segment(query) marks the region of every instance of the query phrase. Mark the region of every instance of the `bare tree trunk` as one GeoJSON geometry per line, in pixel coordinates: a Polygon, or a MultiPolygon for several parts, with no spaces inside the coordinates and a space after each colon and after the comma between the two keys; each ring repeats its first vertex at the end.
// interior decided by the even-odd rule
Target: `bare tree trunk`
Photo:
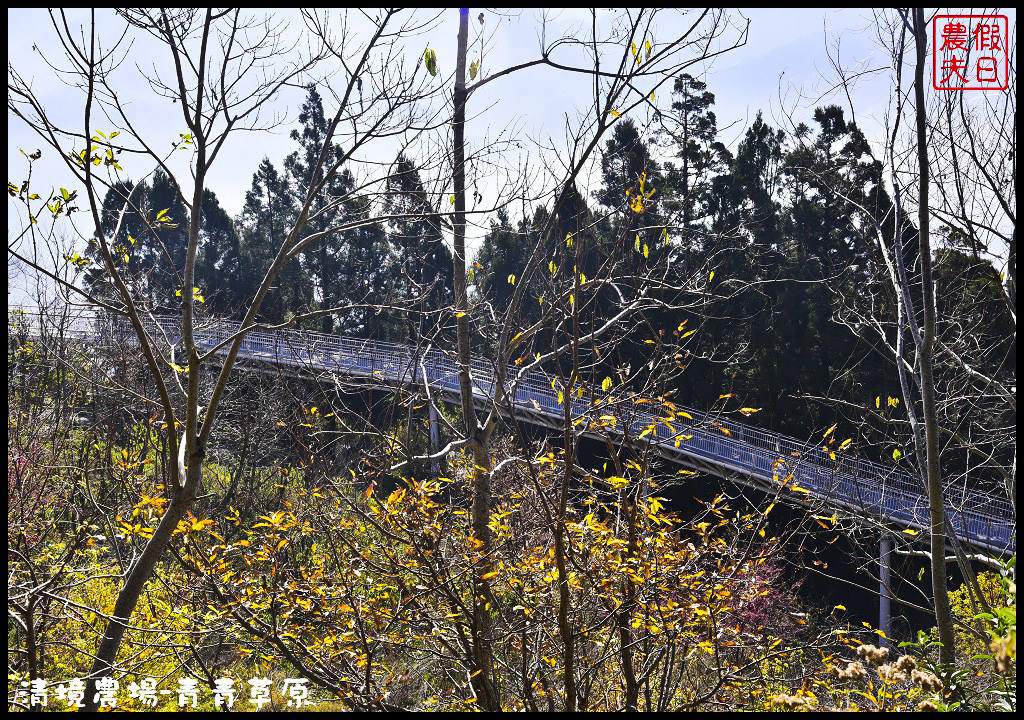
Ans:
{"type": "MultiPolygon", "coordinates": [[[[163,555],[180,520],[184,517],[192,499],[179,496],[171,502],[154,533],[136,562],[131,568],[123,586],[119,592],[116,603],[101,640],[87,684],[84,711],[95,711],[98,706],[96,687],[97,679],[111,674],[117,654],[129,621],[149,579],[153,574],[158,562],[163,555]]],[[[196,475],[200,474],[198,465],[196,475]]]]}
{"type": "MultiPolygon", "coordinates": [[[[572,417],[572,395],[579,380],[579,321],[577,305],[572,303],[572,334],[571,338],[572,360],[572,369],[564,390],[563,422],[564,470],[562,474],[557,514],[554,525],[555,557],[559,588],[558,621],[559,633],[563,643],[563,675],[564,711],[577,712],[576,660],[575,632],[569,617],[571,602],[569,575],[567,567],[570,539],[566,527],[569,488],[575,464],[576,450],[572,417]]],[[[574,291],[577,296],[580,292],[579,275],[574,273],[574,291]]],[[[579,262],[579,249],[582,243],[577,243],[575,261],[579,262]]]]}
{"type": "Polygon", "coordinates": [[[453,122],[454,177],[453,260],[460,392],[467,436],[474,460],[471,517],[472,533],[477,543],[478,560],[473,567],[472,649],[473,653],[471,682],[481,709],[492,711],[501,710],[494,678],[491,644],[490,588],[485,576],[490,572],[491,542],[489,524],[490,496],[490,454],[487,447],[489,434],[479,423],[474,406],[470,369],[470,332],[468,310],[465,240],[466,218],[465,147],[464,132],[466,96],[466,62],[468,38],[468,8],[460,8],[453,122]]]}
{"type": "Polygon", "coordinates": [[[940,661],[951,665],[955,659],[954,630],[948,594],[945,558],[945,522],[941,478],[939,462],[938,421],[933,366],[936,314],[929,231],[929,178],[924,80],[924,69],[926,60],[927,32],[923,9],[917,7],[913,12],[913,23],[917,50],[914,81],[917,129],[917,152],[919,168],[919,191],[918,214],[920,259],[922,268],[923,320],[920,365],[922,408],[926,445],[926,473],[930,510],[931,577],[936,621],[941,644],[940,661]]]}

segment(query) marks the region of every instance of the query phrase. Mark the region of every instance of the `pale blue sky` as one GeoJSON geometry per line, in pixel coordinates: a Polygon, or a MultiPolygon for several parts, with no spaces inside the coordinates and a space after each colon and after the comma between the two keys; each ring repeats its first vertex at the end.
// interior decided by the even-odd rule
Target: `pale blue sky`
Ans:
{"type": "MultiPolygon", "coordinates": [[[[760,109],[768,123],[785,128],[790,119],[808,121],[815,107],[832,102],[849,107],[844,94],[833,91],[836,75],[828,59],[837,55],[845,67],[862,70],[887,67],[889,59],[875,37],[873,12],[868,9],[810,10],[753,9],[729,11],[736,25],[750,19],[748,44],[690,72],[703,78],[717,98],[715,109],[723,143],[733,146],[760,109]]],[[[506,126],[515,127],[521,139],[553,137],[560,141],[564,112],[572,116],[589,102],[589,85],[562,72],[529,70],[500,79],[473,96],[471,114],[487,109],[486,115],[474,118],[467,131],[468,142],[478,146],[506,126]]],[[[62,60],[47,13],[41,9],[9,9],[8,14],[8,59],[25,77],[31,78],[43,101],[60,121],[81,118],[81,95],[60,83],[39,56],[62,60]]],[[[289,114],[290,122],[275,132],[235,135],[206,182],[232,216],[239,212],[257,164],[266,155],[277,165],[295,146],[288,136],[298,113],[302,92],[298,90],[283,97],[277,108],[289,114]]],[[[163,98],[156,98],[140,80],[129,80],[135,71],[130,64],[167,66],[150,39],[136,35],[127,64],[121,72],[129,81],[124,95],[134,103],[144,133],[168,143],[184,131],[179,112],[163,98]]],[[[537,54],[538,10],[522,10],[517,17],[503,19],[485,10],[488,31],[497,29],[483,65],[486,73],[537,54]]],[[[891,74],[883,72],[863,78],[852,91],[858,121],[869,137],[879,137],[889,99],[891,74]]],[[[8,115],[8,178],[18,184],[24,177],[26,165],[19,149],[30,152],[43,145],[18,119],[8,115]]],[[[436,50],[441,73],[449,73],[453,64],[457,11],[451,10],[437,28],[421,41],[436,50]]],[[[45,157],[36,167],[36,180],[58,187],[69,182],[51,157],[45,157]]],[[[563,11],[549,23],[548,38],[579,23],[582,11],[563,11]]],[[[669,38],[684,22],[680,17],[655,28],[655,38],[669,38]]],[[[123,25],[109,10],[97,13],[109,30],[123,25]]],[[[279,10],[274,17],[302,27],[294,11],[279,10]]],[[[9,200],[9,237],[16,231],[13,203],[9,200]]],[[[87,18],[87,11],[71,11],[70,18],[78,23],[87,18]]],[[[1015,32],[1015,11],[1009,10],[1011,32],[1015,32]]],[[[479,242],[482,230],[469,239],[472,248],[479,242]]],[[[666,89],[660,100],[669,101],[666,89]]]]}

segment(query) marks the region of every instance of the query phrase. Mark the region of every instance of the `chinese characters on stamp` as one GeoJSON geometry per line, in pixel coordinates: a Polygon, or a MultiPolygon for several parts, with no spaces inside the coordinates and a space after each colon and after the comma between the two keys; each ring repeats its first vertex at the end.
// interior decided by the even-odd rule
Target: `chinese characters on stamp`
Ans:
{"type": "Polygon", "coordinates": [[[932,23],[933,87],[937,90],[1007,89],[1009,81],[1008,18],[1002,15],[936,15],[932,23]]]}

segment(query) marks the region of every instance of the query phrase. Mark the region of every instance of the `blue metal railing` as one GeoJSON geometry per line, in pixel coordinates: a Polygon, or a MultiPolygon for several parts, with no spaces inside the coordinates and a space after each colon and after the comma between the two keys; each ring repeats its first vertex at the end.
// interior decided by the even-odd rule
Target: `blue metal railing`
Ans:
{"type": "MultiPolygon", "coordinates": [[[[603,437],[602,432],[644,441],[666,458],[748,478],[764,489],[795,488],[830,507],[919,532],[930,528],[928,501],[920,479],[897,468],[854,457],[691,408],[620,394],[602,394],[587,386],[570,397],[553,377],[540,370],[513,371],[503,390],[511,407],[499,408],[529,422],[560,428],[564,409],[557,399],[560,390],[583,434],[603,437]]],[[[449,399],[459,399],[458,367],[454,353],[434,348],[418,354],[414,348],[400,344],[293,330],[250,330],[244,337],[239,350],[239,358],[337,373],[393,384],[420,384],[424,381],[449,399]]],[[[947,488],[947,514],[955,534],[967,544],[1004,555],[1015,551],[1015,515],[1006,497],[971,494],[947,488]]],[[[230,346],[226,341],[239,331],[238,323],[217,322],[196,331],[196,343],[204,351],[226,354],[230,346]]],[[[470,369],[476,402],[494,401],[497,382],[491,366],[480,358],[472,358],[470,369]]],[[[92,316],[91,321],[71,331],[80,337],[94,339],[99,321],[104,330],[129,339],[134,335],[125,321],[92,316]]],[[[161,333],[172,343],[179,342],[176,319],[149,326],[149,333],[161,333]]]]}

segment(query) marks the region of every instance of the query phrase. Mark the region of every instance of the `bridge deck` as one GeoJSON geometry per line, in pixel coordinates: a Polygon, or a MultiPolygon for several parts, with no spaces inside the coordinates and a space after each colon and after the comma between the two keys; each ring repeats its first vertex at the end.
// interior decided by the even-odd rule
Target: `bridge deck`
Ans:
{"type": "MultiPolygon", "coordinates": [[[[685,466],[711,472],[772,491],[788,480],[788,488],[798,487],[821,505],[866,520],[880,521],[898,530],[926,531],[930,525],[927,498],[919,479],[897,468],[838,453],[834,454],[799,440],[678,405],[673,409],[634,397],[596,392],[595,388],[584,387],[581,397],[564,393],[574,422],[580,420],[583,434],[598,437],[608,431],[620,437],[627,432],[634,438],[648,443],[664,457],[685,466]],[[618,417],[614,426],[599,427],[600,415],[609,415],[613,406],[618,417]]],[[[254,361],[331,372],[392,384],[427,384],[448,400],[459,399],[458,367],[453,354],[434,348],[418,355],[405,345],[309,332],[253,330],[245,336],[238,357],[254,361]]],[[[1001,555],[1015,553],[1015,516],[1006,498],[946,490],[947,515],[954,531],[965,544],[1001,555]]],[[[557,380],[539,370],[519,373],[505,385],[506,409],[523,421],[560,429],[563,417],[557,380]]],[[[493,400],[497,384],[491,365],[475,357],[470,366],[475,399],[481,403],[493,400]]],[[[209,351],[238,331],[239,325],[222,321],[197,332],[196,342],[209,351]]],[[[75,333],[93,340],[97,332],[94,322],[91,329],[75,333]]]]}

